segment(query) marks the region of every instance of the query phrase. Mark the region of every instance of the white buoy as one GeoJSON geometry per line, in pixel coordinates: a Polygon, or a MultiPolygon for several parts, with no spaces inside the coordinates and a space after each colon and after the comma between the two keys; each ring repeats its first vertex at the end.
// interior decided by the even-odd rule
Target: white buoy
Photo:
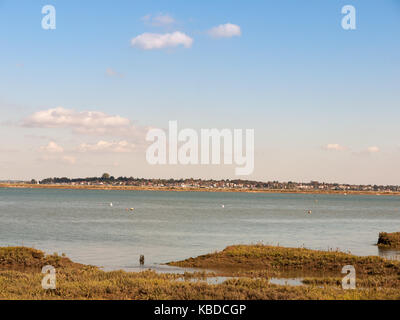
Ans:
{"type": "Polygon", "coordinates": [[[222,205],[222,209],[223,208],[226,206],[222,205]]]}
{"type": "Polygon", "coordinates": [[[113,203],[110,203],[110,207],[113,207],[113,203]]]}

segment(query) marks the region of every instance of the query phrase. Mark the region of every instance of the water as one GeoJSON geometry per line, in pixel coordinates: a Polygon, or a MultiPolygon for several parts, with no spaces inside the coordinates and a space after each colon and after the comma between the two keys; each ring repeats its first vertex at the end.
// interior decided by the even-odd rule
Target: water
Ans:
{"type": "Polygon", "coordinates": [[[288,286],[286,285],[295,286],[300,286],[304,285],[302,281],[304,279],[300,278],[272,278],[268,280],[270,284],[283,285],[288,286]]]}
{"type": "MultiPolygon", "coordinates": [[[[216,284],[221,284],[228,280],[240,279],[236,277],[216,276],[210,276],[212,277],[199,278],[195,278],[185,279],[184,277],[180,278],[177,278],[176,281],[189,281],[195,283],[201,282],[213,285],[216,284]]],[[[302,281],[303,281],[303,278],[278,278],[272,277],[274,278],[269,278],[268,281],[270,284],[295,286],[300,286],[304,285],[302,281]]]]}
{"type": "Polygon", "coordinates": [[[313,195],[295,194],[229,193],[138,191],[27,189],[0,189],[0,246],[22,245],[37,248],[50,253],[64,253],[74,261],[103,267],[108,270],[114,269],[139,270],[139,255],[145,255],[145,267],[158,267],[167,271],[168,267],[158,265],[166,262],[193,257],[223,249],[229,245],[259,243],[296,247],[303,246],[309,248],[326,250],[333,247],[359,255],[381,255],[389,257],[399,257],[399,251],[380,251],[375,245],[380,231],[392,232],[400,230],[400,197],[390,196],[313,195]],[[133,206],[135,211],[125,211],[133,206]]]}
{"type": "Polygon", "coordinates": [[[183,277],[181,278],[177,278],[176,281],[181,281],[179,282],[186,281],[187,281],[195,283],[203,282],[208,284],[213,285],[221,284],[228,280],[233,279],[238,279],[234,277],[217,276],[213,276],[215,277],[196,278],[191,278],[187,279],[183,277]]]}

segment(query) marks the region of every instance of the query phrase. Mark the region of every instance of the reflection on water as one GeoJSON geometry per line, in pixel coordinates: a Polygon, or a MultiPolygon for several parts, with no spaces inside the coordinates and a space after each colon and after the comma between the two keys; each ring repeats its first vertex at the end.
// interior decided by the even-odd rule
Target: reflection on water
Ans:
{"type": "MultiPolygon", "coordinates": [[[[240,279],[236,277],[216,276],[212,276],[214,277],[197,278],[193,278],[185,279],[184,277],[176,279],[178,281],[188,281],[196,283],[197,282],[203,282],[209,284],[220,284],[228,280],[233,279],[240,279]]],[[[297,286],[301,286],[305,284],[302,283],[303,278],[271,278],[268,280],[270,284],[281,285],[297,286]]],[[[258,278],[254,279],[254,278],[251,280],[255,280],[258,278]]]]}
{"type": "MultiPolygon", "coordinates": [[[[168,273],[179,274],[199,272],[199,271],[204,272],[213,272],[210,270],[205,269],[189,268],[184,268],[166,265],[164,264],[155,264],[151,265],[143,265],[125,266],[121,266],[121,268],[119,269],[129,272],[141,272],[151,270],[149,271],[154,271],[158,273],[168,273]]],[[[112,271],[116,269],[115,267],[102,267],[101,269],[105,271],[112,271]]]]}
{"type": "Polygon", "coordinates": [[[300,278],[270,278],[269,281],[270,284],[283,285],[297,286],[301,286],[304,285],[302,281],[304,279],[300,278]]]}
{"type": "Polygon", "coordinates": [[[230,279],[239,279],[234,277],[217,276],[213,276],[215,277],[196,278],[184,278],[184,277],[176,279],[178,281],[189,281],[194,283],[203,282],[212,285],[220,284],[230,279]]]}
{"type": "Polygon", "coordinates": [[[400,261],[400,250],[398,249],[385,249],[379,248],[379,256],[383,257],[384,258],[392,260],[396,260],[400,261]]]}

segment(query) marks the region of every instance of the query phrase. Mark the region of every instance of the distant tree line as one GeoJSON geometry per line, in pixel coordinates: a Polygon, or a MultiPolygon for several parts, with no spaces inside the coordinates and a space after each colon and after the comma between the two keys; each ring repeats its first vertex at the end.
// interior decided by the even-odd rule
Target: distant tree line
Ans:
{"type": "Polygon", "coordinates": [[[92,184],[96,183],[111,184],[118,184],[139,186],[151,184],[170,186],[175,186],[183,184],[197,184],[201,186],[209,186],[213,185],[229,187],[233,186],[250,186],[254,188],[279,189],[296,189],[303,184],[311,187],[317,189],[321,186],[329,187],[332,190],[338,190],[343,186],[348,187],[352,190],[360,190],[365,187],[369,187],[369,190],[378,191],[384,189],[395,191],[400,191],[400,187],[391,185],[387,186],[377,185],[355,185],[332,183],[328,183],[313,181],[307,183],[291,182],[293,181],[286,182],[272,181],[264,182],[249,180],[233,179],[235,180],[225,179],[221,180],[207,179],[184,178],[178,179],[150,179],[121,176],[116,178],[105,172],[102,176],[98,177],[75,178],[61,177],[46,178],[38,182],[36,180],[32,179],[30,183],[35,184],[70,184],[74,183],[76,184],[85,183],[92,184]]]}
{"type": "MultiPolygon", "coordinates": [[[[196,179],[192,178],[180,179],[152,179],[138,178],[122,176],[116,178],[107,173],[105,173],[100,177],[73,178],[63,177],[57,177],[47,178],[40,181],[39,180],[39,184],[61,184],[80,183],[85,182],[96,183],[100,182],[107,183],[118,183],[116,182],[131,183],[135,182],[138,183],[144,183],[149,182],[161,184],[170,184],[191,183],[200,182],[212,184],[221,182],[237,184],[251,184],[260,187],[268,186],[268,183],[262,182],[258,182],[250,180],[244,180],[238,179],[232,180],[228,179],[224,180],[205,179],[196,179]]],[[[32,180],[31,184],[32,183],[36,183],[36,180],[32,180]]]]}

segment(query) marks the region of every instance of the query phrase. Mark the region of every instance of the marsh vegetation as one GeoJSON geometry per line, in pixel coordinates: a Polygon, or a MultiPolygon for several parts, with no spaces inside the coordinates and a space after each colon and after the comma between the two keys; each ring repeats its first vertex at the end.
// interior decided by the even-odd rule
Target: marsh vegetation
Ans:
{"type": "Polygon", "coordinates": [[[133,272],[117,271],[105,272],[96,267],[73,262],[66,257],[55,254],[46,256],[42,251],[23,247],[12,247],[0,248],[0,299],[181,299],[400,299],[400,262],[386,260],[378,257],[359,257],[336,251],[317,251],[300,248],[289,248],[258,245],[240,245],[228,247],[223,251],[171,263],[170,265],[186,267],[202,268],[213,271],[203,271],[181,274],[160,274],[153,271],[133,272]],[[341,267],[349,264],[353,265],[357,271],[357,290],[343,290],[341,286],[341,267]],[[41,268],[45,265],[53,265],[56,269],[57,284],[55,290],[44,290],[41,285],[42,277],[41,268]],[[270,278],[294,276],[302,274],[303,278],[301,286],[271,284],[270,278]],[[214,284],[203,280],[212,277],[227,277],[223,281],[219,281],[214,284]]]}

